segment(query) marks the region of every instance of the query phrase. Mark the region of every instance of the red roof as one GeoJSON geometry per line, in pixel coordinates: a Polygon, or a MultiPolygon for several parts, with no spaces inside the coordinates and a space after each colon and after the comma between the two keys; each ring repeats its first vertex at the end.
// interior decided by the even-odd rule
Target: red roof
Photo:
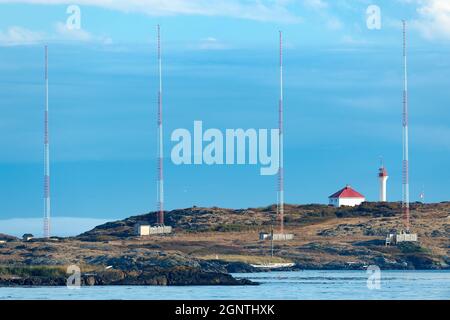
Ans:
{"type": "Polygon", "coordinates": [[[364,198],[364,196],[353,189],[348,185],[346,187],[328,197],[331,198],[364,198]]]}

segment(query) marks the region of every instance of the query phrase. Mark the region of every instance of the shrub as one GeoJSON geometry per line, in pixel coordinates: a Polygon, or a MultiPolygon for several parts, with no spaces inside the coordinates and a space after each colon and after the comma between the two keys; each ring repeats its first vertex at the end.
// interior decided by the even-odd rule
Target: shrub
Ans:
{"type": "Polygon", "coordinates": [[[22,277],[30,277],[28,276],[37,277],[52,277],[65,276],[65,272],[64,268],[60,267],[42,266],[0,266],[0,275],[12,275],[22,277]]]}
{"type": "Polygon", "coordinates": [[[402,243],[398,243],[397,247],[398,247],[400,251],[404,254],[417,253],[427,253],[430,251],[429,250],[420,246],[420,244],[413,242],[400,242],[402,243]]]}

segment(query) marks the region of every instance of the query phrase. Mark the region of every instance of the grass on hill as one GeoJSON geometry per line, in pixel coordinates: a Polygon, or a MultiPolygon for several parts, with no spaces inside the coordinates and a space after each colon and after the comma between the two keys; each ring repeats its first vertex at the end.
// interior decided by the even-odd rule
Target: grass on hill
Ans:
{"type": "MultiPolygon", "coordinates": [[[[6,266],[4,265],[0,265],[0,276],[6,276],[29,277],[63,277],[67,276],[67,266],[60,265],[56,266],[36,265],[38,266],[10,265],[6,266]]],[[[101,267],[82,265],[84,266],[80,266],[82,272],[91,272],[103,270],[101,267]]]]}
{"type": "Polygon", "coordinates": [[[4,275],[23,277],[30,277],[28,276],[37,277],[56,277],[65,275],[66,271],[64,267],[60,266],[0,266],[0,275],[6,276],[4,275]]]}
{"type": "Polygon", "coordinates": [[[250,264],[254,264],[277,263],[291,263],[292,261],[279,257],[258,256],[246,255],[235,255],[225,254],[223,255],[211,255],[199,256],[198,258],[206,260],[220,260],[230,262],[241,262],[250,264]]]}

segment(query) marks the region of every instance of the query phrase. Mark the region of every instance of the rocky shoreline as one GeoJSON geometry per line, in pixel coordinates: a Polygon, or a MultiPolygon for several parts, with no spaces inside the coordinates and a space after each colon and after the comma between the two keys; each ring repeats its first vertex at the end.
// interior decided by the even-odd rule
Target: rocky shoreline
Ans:
{"type": "Polygon", "coordinates": [[[235,279],[224,266],[191,257],[180,252],[167,252],[146,248],[138,248],[122,244],[113,246],[103,243],[84,243],[68,239],[63,239],[57,242],[52,242],[41,240],[23,242],[14,240],[0,246],[0,286],[65,286],[73,272],[68,269],[69,265],[80,269],[80,281],[82,286],[135,285],[180,286],[197,285],[225,285],[229,286],[248,285],[257,285],[248,279],[235,279]]]}
{"type": "MultiPolygon", "coordinates": [[[[116,270],[112,272],[108,271],[81,274],[80,282],[82,286],[109,286],[113,285],[142,286],[178,286],[201,285],[219,285],[223,286],[254,285],[258,284],[246,279],[234,279],[231,275],[217,272],[204,272],[200,270],[168,271],[155,271],[127,272],[116,270]]],[[[67,286],[69,274],[65,275],[59,275],[54,277],[32,276],[21,277],[17,276],[0,276],[0,287],[29,286],[67,286]]]]}

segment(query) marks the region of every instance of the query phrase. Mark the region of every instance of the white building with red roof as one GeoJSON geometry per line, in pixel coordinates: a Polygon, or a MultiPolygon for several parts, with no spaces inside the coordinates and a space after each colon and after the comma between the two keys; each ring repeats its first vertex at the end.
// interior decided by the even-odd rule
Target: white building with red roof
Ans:
{"type": "Polygon", "coordinates": [[[329,197],[329,204],[335,206],[335,207],[346,206],[355,206],[360,204],[365,201],[365,197],[360,193],[355,190],[348,185],[347,186],[340,190],[330,196],[329,197]]]}

